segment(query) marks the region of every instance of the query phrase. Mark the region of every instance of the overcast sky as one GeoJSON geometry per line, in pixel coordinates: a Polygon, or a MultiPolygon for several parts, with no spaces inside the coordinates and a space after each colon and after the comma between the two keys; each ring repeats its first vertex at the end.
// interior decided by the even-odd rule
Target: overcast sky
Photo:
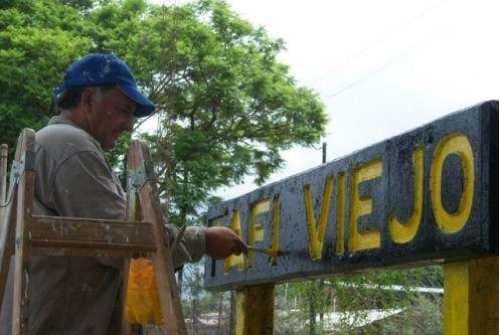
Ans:
{"type": "MultiPolygon", "coordinates": [[[[237,13],[255,25],[263,26],[272,36],[284,39],[288,49],[280,55],[280,60],[287,64],[300,85],[308,86],[320,95],[330,119],[326,129],[327,157],[329,161],[424,124],[452,112],[485,100],[500,98],[500,19],[500,0],[461,1],[441,0],[408,1],[394,0],[362,1],[358,0],[310,0],[306,1],[252,0],[232,0],[228,2],[237,13]]],[[[284,168],[272,176],[269,182],[277,181],[321,164],[321,144],[315,149],[296,148],[282,153],[287,162],[284,168]]],[[[220,190],[219,195],[228,200],[256,189],[250,176],[244,184],[220,190]]],[[[165,2],[177,4],[181,1],[170,0],[165,2]]]]}

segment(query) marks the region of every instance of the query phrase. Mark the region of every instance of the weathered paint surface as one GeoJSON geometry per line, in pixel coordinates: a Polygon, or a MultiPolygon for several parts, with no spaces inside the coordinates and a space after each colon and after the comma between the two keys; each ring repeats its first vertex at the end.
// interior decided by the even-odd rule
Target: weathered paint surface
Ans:
{"type": "Polygon", "coordinates": [[[444,265],[445,284],[445,291],[443,311],[444,325],[444,335],[489,335],[498,334],[498,299],[499,295],[498,286],[498,256],[493,256],[478,259],[448,263],[444,265]]]}
{"type": "Polygon", "coordinates": [[[236,291],[236,320],[235,335],[273,335],[274,305],[274,285],[270,284],[266,285],[250,286],[236,291]]]}
{"type": "Polygon", "coordinates": [[[226,288],[284,281],[290,279],[349,272],[374,267],[444,259],[448,261],[459,260],[498,252],[498,101],[490,101],[450,115],[429,124],[287,179],[258,189],[246,195],[220,204],[210,209],[208,216],[208,225],[228,225],[252,246],[280,250],[283,254],[275,258],[259,253],[229,258],[226,262],[207,260],[204,283],[210,288],[226,288]]]}

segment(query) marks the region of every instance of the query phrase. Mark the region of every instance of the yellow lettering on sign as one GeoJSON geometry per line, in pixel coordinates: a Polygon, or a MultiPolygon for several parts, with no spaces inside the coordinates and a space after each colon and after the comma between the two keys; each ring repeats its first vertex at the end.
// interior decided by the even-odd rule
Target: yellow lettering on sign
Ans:
{"type": "Polygon", "coordinates": [[[344,245],[344,216],[345,194],[345,176],[342,172],[338,176],[338,189],[337,200],[336,223],[336,254],[338,255],[343,254],[345,250],[344,245]]]}
{"type": "Polygon", "coordinates": [[[369,215],[372,211],[372,202],[371,198],[360,198],[358,187],[362,182],[380,177],[382,173],[382,162],[379,160],[375,160],[364,164],[354,169],[352,179],[351,205],[350,218],[349,250],[352,252],[380,247],[380,232],[378,231],[372,230],[364,232],[359,232],[357,222],[358,218],[364,215],[369,215]]]}
{"type": "Polygon", "coordinates": [[[329,210],[330,212],[331,196],[333,191],[334,179],[333,175],[326,178],[323,194],[320,216],[319,217],[318,223],[314,212],[313,199],[310,185],[304,185],[304,195],[309,243],[309,253],[312,260],[318,260],[322,258],[323,243],[326,231],[328,220],[329,210]]]}
{"type": "Polygon", "coordinates": [[[409,242],[415,237],[421,222],[423,210],[423,194],[424,172],[424,151],[422,147],[419,147],[414,150],[413,157],[413,211],[409,219],[404,222],[402,222],[397,218],[395,214],[391,214],[389,218],[389,230],[392,240],[397,243],[401,244],[409,242]]]}
{"type": "Polygon", "coordinates": [[[271,263],[276,266],[278,257],[277,255],[279,250],[280,232],[280,219],[281,205],[280,200],[277,195],[272,202],[272,220],[271,243],[271,247],[270,251],[277,256],[271,256],[271,263]]]}
{"type": "MultiPolygon", "coordinates": [[[[245,263],[244,254],[238,255],[232,255],[227,258],[224,262],[224,271],[227,272],[234,267],[241,271],[245,268],[245,263]]],[[[242,236],[241,231],[241,227],[240,214],[239,210],[233,210],[231,219],[230,228],[241,238],[242,236]]]]}
{"type": "Polygon", "coordinates": [[[435,150],[431,167],[430,184],[432,207],[436,222],[441,231],[448,234],[452,234],[461,230],[467,221],[470,215],[472,207],[474,192],[474,158],[471,145],[467,137],[462,134],[455,133],[447,136],[440,141],[435,150]],[[455,154],[459,156],[461,160],[464,179],[463,183],[464,187],[457,211],[453,213],[448,213],[443,206],[442,201],[442,171],[445,159],[449,154],[455,154]]]}
{"type": "MultiPolygon", "coordinates": [[[[270,211],[270,202],[267,198],[266,200],[262,200],[253,204],[250,209],[249,235],[248,242],[249,245],[252,246],[257,242],[264,240],[264,227],[260,224],[257,223],[257,216],[270,211]]],[[[253,266],[254,262],[254,252],[249,249],[247,259],[247,266],[253,266]]]]}

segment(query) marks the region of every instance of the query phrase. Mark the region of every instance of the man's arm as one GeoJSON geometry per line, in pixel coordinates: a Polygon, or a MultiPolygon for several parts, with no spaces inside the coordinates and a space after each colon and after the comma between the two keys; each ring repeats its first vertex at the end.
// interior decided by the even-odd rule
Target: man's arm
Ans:
{"type": "MultiPolygon", "coordinates": [[[[195,226],[186,227],[184,237],[179,245],[173,253],[173,258],[174,266],[177,270],[183,263],[190,262],[196,262],[200,260],[202,256],[206,254],[215,259],[223,259],[233,254],[240,254],[247,251],[247,246],[232,230],[226,227],[211,227],[207,228],[195,226]]],[[[178,231],[176,227],[172,225],[165,226],[169,232],[170,242],[173,243],[174,238],[177,237],[178,231]]]]}
{"type": "MultiPolygon", "coordinates": [[[[54,178],[52,191],[54,206],[59,215],[66,216],[124,220],[126,213],[126,199],[121,187],[115,180],[107,164],[99,154],[89,151],[83,151],[70,157],[58,167],[54,178]]],[[[217,259],[228,257],[232,253],[240,253],[246,251],[246,246],[232,230],[222,227],[212,227],[208,228],[192,226],[187,228],[177,248],[173,252],[174,264],[176,268],[187,262],[196,262],[205,254],[217,259]]],[[[170,225],[166,225],[169,241],[173,242],[178,233],[177,227],[170,225]]]]}

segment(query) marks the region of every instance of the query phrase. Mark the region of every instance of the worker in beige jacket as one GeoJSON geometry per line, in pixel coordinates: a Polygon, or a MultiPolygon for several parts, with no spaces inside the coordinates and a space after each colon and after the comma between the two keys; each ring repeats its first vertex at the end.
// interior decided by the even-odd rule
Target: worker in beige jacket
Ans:
{"type": "MultiPolygon", "coordinates": [[[[68,69],[62,85],[56,91],[56,100],[61,114],[52,118],[47,126],[36,133],[36,164],[35,214],[108,219],[125,219],[126,194],[104,158],[103,150],[112,149],[121,133],[132,130],[135,118],[150,115],[154,112],[154,105],[138,91],[134,78],[126,64],[113,54],[91,54],[73,63],[68,69]]],[[[113,258],[79,257],[53,257],[37,256],[30,259],[31,274],[29,283],[31,295],[28,308],[29,318],[28,335],[115,335],[121,316],[117,303],[122,282],[122,260],[113,258]]],[[[189,227],[174,254],[174,263],[177,267],[188,261],[197,261],[205,254],[218,259],[246,251],[246,245],[230,229],[222,227],[189,227]]],[[[13,271],[15,266],[11,266],[0,317],[0,335],[11,334],[13,271]]],[[[168,237],[171,241],[177,232],[173,226],[167,226],[168,237]]]]}

